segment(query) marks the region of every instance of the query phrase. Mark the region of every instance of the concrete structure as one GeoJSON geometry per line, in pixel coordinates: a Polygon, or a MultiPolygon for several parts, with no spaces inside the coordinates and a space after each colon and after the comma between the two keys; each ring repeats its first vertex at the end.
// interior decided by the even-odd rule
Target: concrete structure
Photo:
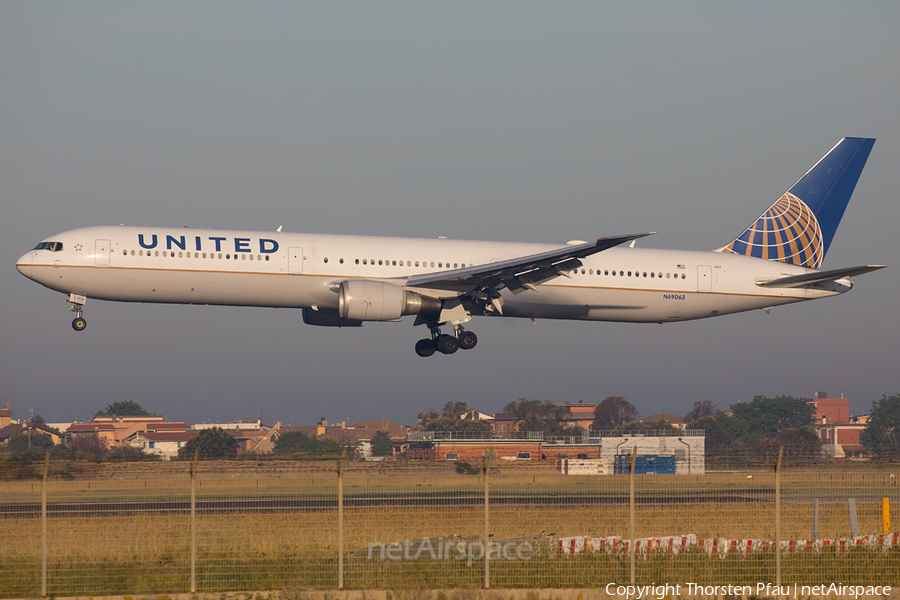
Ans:
{"type": "Polygon", "coordinates": [[[601,458],[606,461],[610,473],[617,454],[629,454],[637,447],[637,455],[646,455],[675,456],[677,474],[705,474],[705,433],[701,430],[686,430],[682,431],[673,429],[654,432],[636,432],[632,433],[614,432],[601,432],[601,458]]]}

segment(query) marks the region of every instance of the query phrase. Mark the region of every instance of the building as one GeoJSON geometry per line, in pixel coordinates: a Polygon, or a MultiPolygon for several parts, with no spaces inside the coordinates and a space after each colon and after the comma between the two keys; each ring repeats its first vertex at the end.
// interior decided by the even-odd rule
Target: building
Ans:
{"type": "Polygon", "coordinates": [[[670,427],[677,429],[684,430],[686,425],[685,426],[684,418],[678,415],[667,413],[663,413],[659,414],[655,414],[642,418],[637,421],[643,425],[651,427],[656,427],[662,420],[668,423],[670,427]]]}
{"type": "Polygon", "coordinates": [[[12,418],[14,415],[10,408],[10,399],[7,397],[5,409],[0,409],[0,428],[4,428],[14,423],[12,418]]]}
{"type": "Polygon", "coordinates": [[[669,431],[665,430],[647,434],[640,432],[605,432],[601,434],[601,457],[605,462],[611,474],[617,456],[634,453],[640,456],[674,456],[676,474],[705,474],[705,432],[701,430],[682,430],[673,429],[669,431]]]}
{"type": "Polygon", "coordinates": [[[154,415],[146,416],[124,416],[96,417],[91,423],[74,423],[66,429],[66,434],[72,436],[97,434],[100,438],[105,440],[110,448],[124,444],[128,444],[133,435],[139,432],[163,432],[186,431],[191,430],[191,426],[183,422],[166,422],[163,416],[154,415]]]}
{"type": "Polygon", "coordinates": [[[843,392],[840,398],[827,398],[826,392],[818,392],[815,398],[807,402],[815,407],[815,411],[814,420],[816,425],[826,425],[830,423],[850,423],[849,399],[843,397],[843,392]]]}
{"type": "Polygon", "coordinates": [[[172,431],[150,432],[137,432],[128,438],[127,444],[140,449],[149,454],[154,454],[159,456],[164,459],[176,459],[180,448],[199,433],[198,431],[172,431]]]}
{"type": "Polygon", "coordinates": [[[826,392],[818,392],[815,398],[809,401],[815,408],[814,426],[823,445],[823,450],[826,455],[836,460],[863,460],[868,459],[868,454],[860,442],[860,434],[865,428],[868,421],[868,415],[853,418],[850,414],[849,399],[844,397],[842,393],[840,398],[828,398],[826,392]]]}

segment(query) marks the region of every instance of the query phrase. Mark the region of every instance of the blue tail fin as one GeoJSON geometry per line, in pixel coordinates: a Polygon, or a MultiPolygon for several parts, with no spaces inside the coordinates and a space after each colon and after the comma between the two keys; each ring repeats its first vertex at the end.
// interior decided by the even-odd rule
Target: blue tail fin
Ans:
{"type": "Polygon", "coordinates": [[[875,141],[871,138],[848,138],[843,139],[734,241],[717,251],[746,255],[816,269],[820,268],[875,141]]]}

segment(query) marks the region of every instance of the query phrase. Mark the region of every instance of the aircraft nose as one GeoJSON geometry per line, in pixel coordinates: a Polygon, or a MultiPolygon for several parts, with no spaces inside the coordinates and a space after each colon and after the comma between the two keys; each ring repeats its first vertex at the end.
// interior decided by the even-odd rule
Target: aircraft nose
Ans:
{"type": "Polygon", "coordinates": [[[28,252],[17,260],[16,266],[17,270],[25,276],[31,279],[32,273],[32,253],[28,252]]]}

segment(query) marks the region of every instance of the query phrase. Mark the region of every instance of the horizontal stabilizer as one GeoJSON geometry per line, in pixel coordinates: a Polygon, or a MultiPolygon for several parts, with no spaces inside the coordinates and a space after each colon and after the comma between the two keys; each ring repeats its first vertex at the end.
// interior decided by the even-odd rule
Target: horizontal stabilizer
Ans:
{"type": "Polygon", "coordinates": [[[817,271],[801,275],[791,276],[770,280],[756,282],[759,287],[786,287],[790,288],[806,286],[824,282],[835,281],[847,277],[859,275],[881,269],[888,265],[865,265],[854,267],[825,271],[817,271]]]}

